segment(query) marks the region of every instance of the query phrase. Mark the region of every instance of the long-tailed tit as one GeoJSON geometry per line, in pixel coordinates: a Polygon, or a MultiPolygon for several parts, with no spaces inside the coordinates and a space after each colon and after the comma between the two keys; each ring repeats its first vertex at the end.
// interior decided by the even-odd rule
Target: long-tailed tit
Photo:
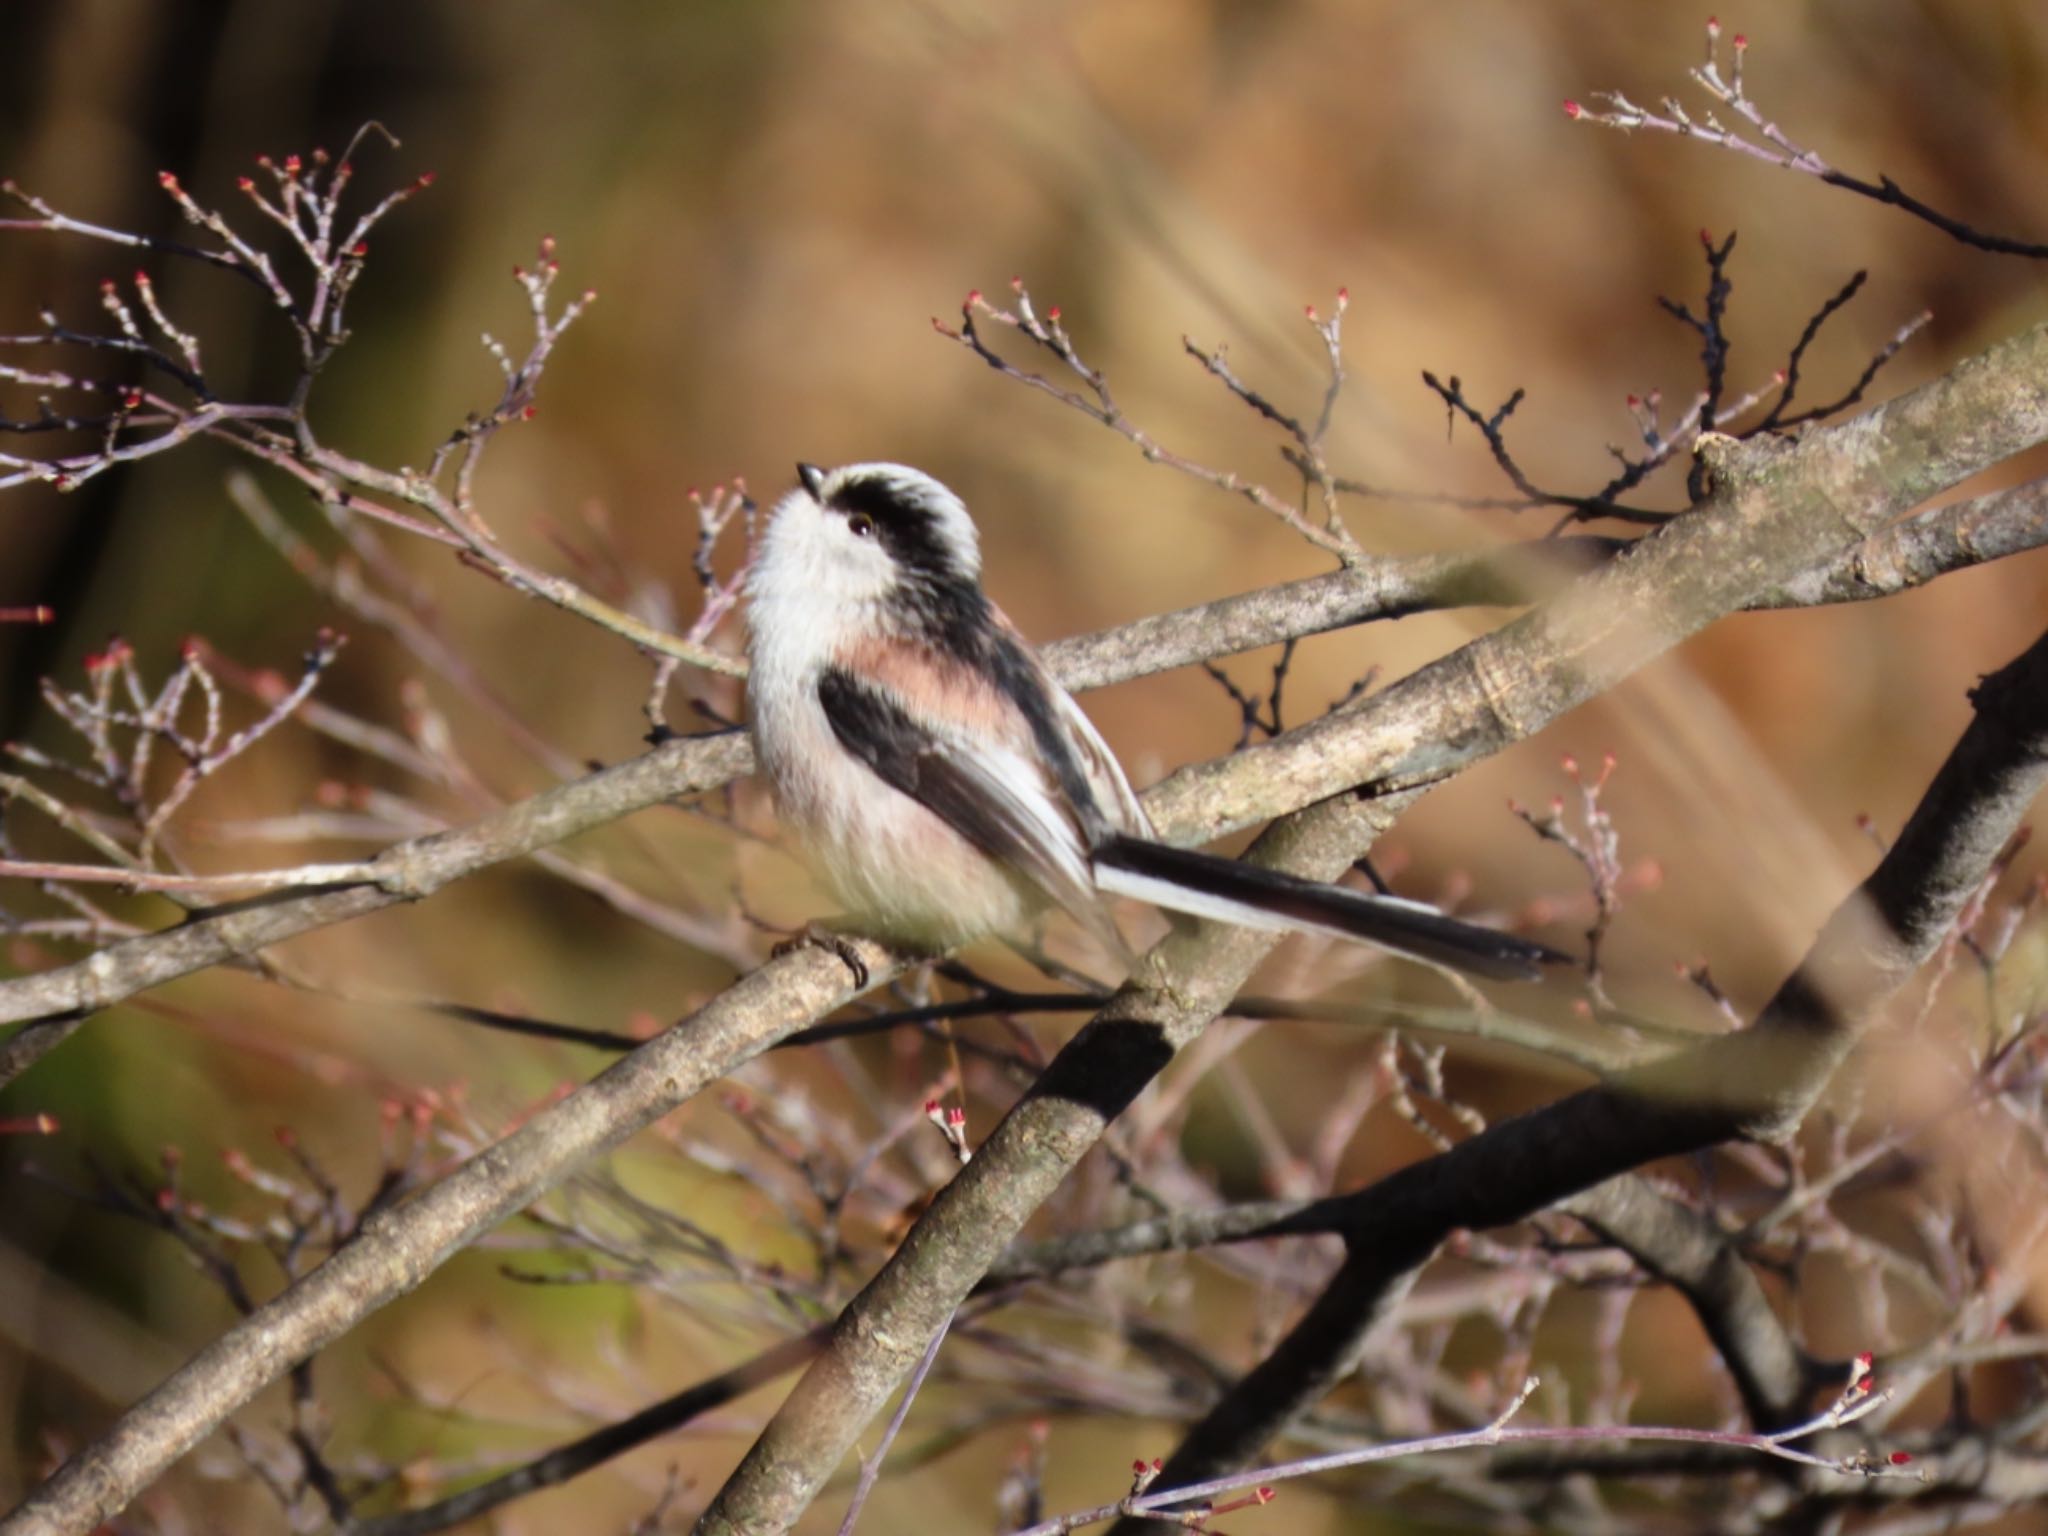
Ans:
{"type": "Polygon", "coordinates": [[[1105,898],[1113,894],[1253,928],[1328,932],[1498,979],[1536,977],[1540,963],[1565,958],[1539,945],[1447,917],[1419,903],[1354,891],[1159,843],[1122,769],[1084,714],[981,588],[977,532],[961,499],[933,478],[905,466],[872,462],[829,471],[800,464],[798,485],[775,508],[749,582],[752,722],[759,754],[783,815],[808,845],[833,893],[877,933],[940,949],[985,932],[1015,930],[1044,907],[1061,906],[1116,952],[1127,953],[1105,898]]]}

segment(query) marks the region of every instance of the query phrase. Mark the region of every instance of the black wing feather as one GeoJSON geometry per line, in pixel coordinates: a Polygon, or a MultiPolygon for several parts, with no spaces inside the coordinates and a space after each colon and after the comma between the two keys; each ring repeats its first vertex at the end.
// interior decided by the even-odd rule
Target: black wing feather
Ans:
{"type": "Polygon", "coordinates": [[[1496,979],[1536,980],[1543,964],[1568,963],[1571,958],[1543,945],[1458,920],[1411,903],[1368,895],[1345,887],[1305,879],[1251,863],[1114,834],[1095,849],[1095,862],[1200,892],[1303,926],[1356,938],[1421,959],[1496,979]]]}
{"type": "Polygon", "coordinates": [[[992,752],[976,743],[947,739],[917,720],[899,702],[840,669],[828,668],[819,679],[817,696],[838,742],[890,785],[918,802],[1003,868],[1017,874],[1106,937],[1116,932],[1096,891],[1077,827],[1048,806],[1045,797],[1021,794],[992,752]]]}

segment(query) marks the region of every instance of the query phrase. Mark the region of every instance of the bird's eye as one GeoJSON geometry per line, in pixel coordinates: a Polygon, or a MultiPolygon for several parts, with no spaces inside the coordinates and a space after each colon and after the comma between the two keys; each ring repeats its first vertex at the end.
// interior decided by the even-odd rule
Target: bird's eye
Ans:
{"type": "Polygon", "coordinates": [[[864,513],[854,513],[847,518],[847,526],[856,538],[869,538],[875,531],[875,523],[870,516],[864,513]]]}

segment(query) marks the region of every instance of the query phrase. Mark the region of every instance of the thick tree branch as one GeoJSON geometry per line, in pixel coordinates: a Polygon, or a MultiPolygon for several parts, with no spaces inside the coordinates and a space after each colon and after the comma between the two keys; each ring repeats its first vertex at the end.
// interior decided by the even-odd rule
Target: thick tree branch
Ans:
{"type": "MultiPolygon", "coordinates": [[[[1629,1175],[1609,1181],[1564,1202],[1561,1208],[1589,1225],[1656,1278],[1670,1284],[1686,1297],[1734,1378],[1754,1424],[1773,1430],[1795,1422],[1816,1378],[1732,1240],[1709,1217],[1657,1192],[1647,1181],[1629,1175]]],[[[1320,1199],[1249,1201],[1207,1210],[1172,1212],[1111,1228],[1013,1246],[991,1266],[983,1286],[1037,1279],[1130,1258],[1285,1236],[1346,1232],[1356,1213],[1349,1196],[1320,1199]]]]}
{"type": "MultiPolygon", "coordinates": [[[[1056,675],[1073,690],[1103,686],[1303,636],[1421,611],[1468,606],[1517,606],[1554,595],[1579,576],[1627,549],[1629,541],[1579,537],[1532,541],[1478,554],[1388,558],[1058,642],[1045,649],[1056,675]]],[[[94,1010],[208,966],[246,959],[266,945],[410,899],[397,884],[271,897],[197,915],[176,929],[132,939],[70,965],[0,983],[0,1022],[32,1021],[0,1046],[0,1086],[11,1080],[77,1028],[94,1010]]],[[[509,808],[471,827],[394,846],[383,857],[422,883],[422,892],[669,798],[709,790],[752,770],[750,742],[727,736],[669,742],[645,758],[607,770],[509,808]]],[[[1869,536],[1844,553],[1761,594],[1751,608],[1807,607],[1893,595],[1955,571],[2048,544],[2048,480],[1917,514],[1869,536]]]]}
{"type": "Polygon", "coordinates": [[[1842,424],[1811,430],[1797,444],[1709,442],[1718,483],[1710,505],[1665,525],[1546,604],[1400,681],[1360,709],[1334,714],[1237,754],[1228,774],[1212,763],[1182,770],[1158,786],[1156,803],[1163,818],[1237,829],[1353,788],[1383,789],[1432,782],[1552,720],[1723,615],[1755,603],[1809,569],[1832,564],[1899,514],[1988,466],[2048,438],[2048,324],[2007,339],[1934,381],[1842,424]],[[1261,770],[1248,775],[1235,765],[1249,757],[1261,770]]]}
{"type": "MultiPolygon", "coordinates": [[[[1325,876],[1364,852],[1376,830],[1352,787],[1422,786],[1545,725],[1707,624],[1850,549],[1914,503],[2048,435],[2048,326],[2039,326],[1860,418],[1772,448],[1716,443],[1715,489],[1699,513],[1667,524],[1533,612],[1423,668],[1366,705],[1236,754],[1227,767],[1178,773],[1147,797],[1165,823],[1233,826],[1309,804],[1268,831],[1253,852],[1299,873],[1325,876]]],[[[1253,935],[1196,928],[1168,939],[1110,1005],[1067,1046],[962,1173],[935,1200],[882,1271],[844,1311],[830,1348],[812,1364],[697,1526],[707,1536],[788,1530],[939,1327],[1113,1118],[1232,995],[1265,948],[1253,935]]],[[[1693,1146],[1725,1138],[1731,1095],[1752,1111],[1738,1126],[1772,1123],[1741,1097],[1768,1059],[1715,1082],[1702,1107],[1688,1112],[1653,1079],[1577,1095],[1567,1123],[1535,1116],[1508,1124],[1536,1128],[1522,1161],[1480,1195],[1517,1216],[1530,1179],[1550,1190],[1542,1204],[1646,1160],[1629,1152],[1690,1124],[1693,1146]]],[[[1385,1268],[1376,1297],[1404,1284],[1438,1239],[1433,1228],[1352,1248],[1385,1268]]],[[[1416,1212],[1458,1204],[1427,1172],[1457,1154],[1421,1166],[1416,1212]]],[[[1315,1343],[1274,1369],[1333,1379],[1315,1343]]],[[[1231,1399],[1256,1422],[1264,1392],[1249,1387],[1231,1399]]],[[[1740,1038],[1772,1045],[1791,1027],[1781,1009],[1779,1026],[1740,1038]]],[[[1833,1065],[1808,1056],[1813,1092],[1833,1065]]],[[[1245,1443],[1262,1444],[1277,1422],[1254,1424],[1245,1443]]]]}
{"type": "MultiPolygon", "coordinates": [[[[1849,551],[1885,519],[1957,479],[2048,435],[2048,328],[2006,342],[1914,394],[1772,455],[1746,449],[1718,466],[1724,480],[1708,509],[1666,527],[1527,617],[1429,667],[1369,706],[1159,787],[1147,801],[1170,836],[1204,838],[1265,808],[1284,810],[1365,780],[1424,782],[1529,733],[1706,623],[1849,551]]],[[[839,962],[811,952],[764,967],[681,1026],[621,1062],[408,1205],[379,1219],[359,1240],[210,1346],[55,1476],[0,1528],[4,1534],[83,1531],[117,1508],[268,1381],[425,1276],[440,1261],[595,1154],[845,997],[839,962]]],[[[896,1258],[846,1312],[836,1334],[709,1516],[709,1528],[776,1528],[792,1520],[938,1326],[1115,1113],[1235,992],[1268,943],[1256,935],[1195,929],[1176,933],[1061,1057],[914,1229],[896,1258]]],[[[1308,874],[1333,875],[1366,849],[1393,805],[1343,795],[1280,823],[1262,840],[1261,855],[1308,874]]],[[[652,803],[677,792],[675,762],[659,753],[616,770],[652,803]]],[[[119,994],[72,969],[67,1008],[102,1006],[119,994]]],[[[130,992],[213,960],[153,962],[130,992]]],[[[404,865],[393,878],[404,895],[443,871],[404,865]]],[[[588,812],[573,784],[551,792],[558,815],[588,812]]],[[[735,738],[707,750],[732,753],[720,766],[738,773],[748,756],[735,738]]],[[[1578,1186],[1629,1163],[1592,1157],[1578,1186]]],[[[1588,1156],[1612,1134],[1594,1120],[1588,1156]]]]}
{"type": "Polygon", "coordinates": [[[430,894],[456,879],[529,854],[662,801],[705,791],[751,768],[748,738],[735,734],[672,741],[637,759],[542,792],[464,827],[393,845],[372,861],[380,883],[256,898],[196,913],[175,928],[119,942],[73,964],[0,983],[0,1022],[31,1021],[0,1046],[0,1084],[5,1084],[64,1039],[94,1012],[143,990],[213,966],[247,959],[285,939],[430,894]]]}
{"type": "Polygon", "coordinates": [[[1709,1216],[1659,1193],[1643,1178],[1627,1175],[1609,1180],[1564,1202],[1562,1207],[1629,1254],[1644,1270],[1676,1288],[1687,1300],[1732,1377],[1753,1426],[1766,1431],[1797,1423],[1818,1379],[1731,1238],[1709,1216]]]}
{"type": "MultiPolygon", "coordinates": [[[[90,1531],[124,1506],[181,1455],[277,1378],[378,1308],[417,1286],[452,1255],[539,1197],[575,1167],[609,1149],[800,1026],[850,997],[847,967],[837,956],[806,947],[752,972],[689,1018],[636,1050],[410,1201],[369,1217],[353,1240],[276,1297],[239,1321],[123,1414],[107,1434],[73,1457],[0,1524],[0,1536],[43,1536],[90,1531]]],[[[860,951],[875,984],[886,981],[901,962],[875,945],[863,944],[860,951]]]]}
{"type": "MultiPolygon", "coordinates": [[[[1930,957],[2048,779],[2048,634],[1974,691],[1976,714],[1900,836],[1861,889],[1842,905],[1750,1030],[1677,1053],[1487,1131],[1339,1201],[1351,1207],[1346,1262],[1295,1328],[1193,1431],[1166,1467],[1166,1483],[1198,1481],[1242,1464],[1355,1367],[1367,1340],[1441,1242],[1454,1230],[1506,1225],[1657,1158],[1695,1151],[1733,1138],[1782,1136],[1796,1126],[1884,1001],[1930,957]]],[[[1762,1365],[1778,1352],[1763,1344],[1751,1358],[1762,1365]]],[[[1625,1196],[1599,1204],[1611,1213],[1626,1206],[1625,1196]]],[[[1778,1391],[1760,1377],[1754,1388],[1774,1399],[1778,1391]]]]}

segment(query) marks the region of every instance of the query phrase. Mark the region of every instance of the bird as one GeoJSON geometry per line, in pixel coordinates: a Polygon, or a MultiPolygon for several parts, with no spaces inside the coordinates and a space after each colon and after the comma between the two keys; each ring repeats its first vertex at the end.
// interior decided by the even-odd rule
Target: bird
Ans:
{"type": "Polygon", "coordinates": [[[908,465],[870,461],[828,470],[804,462],[765,525],[748,579],[749,711],[758,756],[782,816],[860,931],[939,954],[980,935],[1019,932],[1046,909],[1063,909],[1114,953],[1130,958],[1110,898],[1133,898],[1172,911],[1263,930],[1326,933],[1488,978],[1529,980],[1563,956],[1545,946],[1450,917],[1422,903],[1317,881],[1160,841],[1123,769],[1088,717],[984,590],[978,531],[962,499],[937,479],[908,465]]]}

